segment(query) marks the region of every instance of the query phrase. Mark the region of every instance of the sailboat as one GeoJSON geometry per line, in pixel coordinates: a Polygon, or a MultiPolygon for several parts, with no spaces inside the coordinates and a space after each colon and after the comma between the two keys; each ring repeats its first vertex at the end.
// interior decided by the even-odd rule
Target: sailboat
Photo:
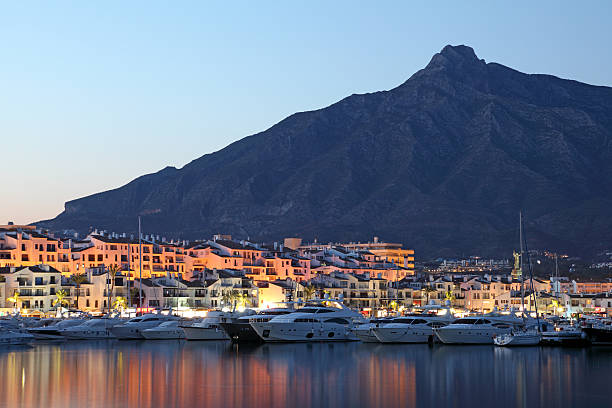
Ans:
{"type": "MultiPolygon", "coordinates": [[[[521,282],[521,297],[523,325],[520,329],[513,330],[512,332],[498,335],[493,339],[494,345],[507,347],[514,346],[534,346],[540,344],[541,338],[539,323],[539,319],[536,326],[527,324],[525,313],[525,297],[523,267],[524,244],[523,237],[523,226],[522,213],[519,213],[520,254],[514,253],[515,262],[514,269],[514,275],[520,276],[521,282]]],[[[536,307],[536,316],[537,312],[536,294],[533,285],[533,276],[530,262],[528,262],[530,274],[531,291],[536,307]]]]}

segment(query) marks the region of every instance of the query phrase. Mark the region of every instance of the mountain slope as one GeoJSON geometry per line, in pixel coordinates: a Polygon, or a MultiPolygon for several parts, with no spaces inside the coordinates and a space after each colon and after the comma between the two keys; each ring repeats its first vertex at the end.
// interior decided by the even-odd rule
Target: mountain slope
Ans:
{"type": "Polygon", "coordinates": [[[598,87],[545,75],[525,75],[502,65],[479,60],[471,48],[464,46],[446,46],[427,66],[397,88],[388,91],[348,97],[324,109],[294,114],[262,133],[242,139],[217,152],[200,157],[179,170],[170,168],[139,178],[118,189],[67,202],[63,214],[42,224],[52,229],[73,228],[84,232],[90,225],[117,231],[133,230],[137,214],[144,214],[143,222],[148,232],[190,238],[225,232],[254,239],[277,239],[290,235],[326,240],[366,240],[377,234],[387,240],[402,241],[426,256],[507,252],[517,240],[516,228],[519,208],[526,211],[531,246],[586,252],[612,244],[612,88],[598,87]]]}

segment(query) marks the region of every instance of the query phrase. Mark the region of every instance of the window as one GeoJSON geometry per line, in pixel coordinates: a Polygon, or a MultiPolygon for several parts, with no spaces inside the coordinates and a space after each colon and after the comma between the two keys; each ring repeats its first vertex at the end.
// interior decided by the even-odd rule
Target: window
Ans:
{"type": "Polygon", "coordinates": [[[328,319],[324,322],[330,323],[334,323],[343,325],[347,325],[350,323],[346,320],[341,318],[330,318],[332,319],[328,319]]]}

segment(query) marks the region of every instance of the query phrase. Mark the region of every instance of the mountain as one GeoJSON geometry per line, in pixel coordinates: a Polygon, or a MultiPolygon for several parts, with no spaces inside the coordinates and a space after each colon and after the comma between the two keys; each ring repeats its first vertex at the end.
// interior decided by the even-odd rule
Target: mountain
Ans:
{"type": "Polygon", "coordinates": [[[114,231],[134,231],[137,215],[142,214],[144,229],[150,233],[183,238],[207,237],[219,231],[254,240],[271,240],[293,235],[321,241],[365,241],[375,235],[416,248],[418,257],[508,253],[517,246],[518,210],[524,210],[530,247],[588,253],[612,246],[612,88],[585,84],[548,75],[531,75],[479,59],[470,46],[445,46],[425,67],[393,90],[350,96],[324,109],[295,113],[262,133],[247,137],[215,153],[204,155],[180,169],[170,167],[138,178],[119,188],[67,202],[63,213],[39,224],[51,229],[72,228],[85,233],[91,225],[114,231]]]}

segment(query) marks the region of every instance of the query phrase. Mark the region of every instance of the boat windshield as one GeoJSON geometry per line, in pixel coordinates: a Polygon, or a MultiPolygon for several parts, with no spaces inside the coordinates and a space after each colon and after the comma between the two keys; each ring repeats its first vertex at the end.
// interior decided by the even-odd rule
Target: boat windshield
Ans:
{"type": "Polygon", "coordinates": [[[461,318],[454,321],[453,324],[477,324],[477,321],[480,319],[470,318],[461,318]]]}
{"type": "Polygon", "coordinates": [[[315,313],[319,310],[316,308],[310,308],[306,307],[298,310],[299,313],[315,313]]]}

